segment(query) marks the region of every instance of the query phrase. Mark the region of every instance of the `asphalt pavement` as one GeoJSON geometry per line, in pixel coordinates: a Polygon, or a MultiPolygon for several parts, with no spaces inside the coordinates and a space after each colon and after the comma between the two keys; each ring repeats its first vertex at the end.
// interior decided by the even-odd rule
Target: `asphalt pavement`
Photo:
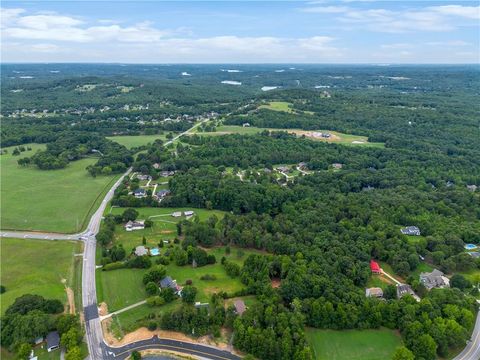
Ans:
{"type": "Polygon", "coordinates": [[[471,337],[463,351],[457,356],[453,360],[480,360],[480,310],[477,315],[475,326],[471,337]]]}

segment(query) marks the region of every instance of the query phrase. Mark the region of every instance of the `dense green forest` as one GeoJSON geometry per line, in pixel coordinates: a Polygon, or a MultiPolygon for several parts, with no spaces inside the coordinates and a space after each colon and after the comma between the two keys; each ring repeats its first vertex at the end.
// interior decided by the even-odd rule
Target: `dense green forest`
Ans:
{"type": "MultiPolygon", "coordinates": [[[[224,73],[221,66],[98,66],[58,67],[62,72],[49,76],[41,65],[20,69],[34,77],[29,81],[7,78],[12,69],[4,64],[2,78],[2,142],[5,146],[36,142],[47,143],[47,149],[23,161],[22,165],[45,169],[65,166],[95,149],[103,154],[96,165],[87,170],[93,175],[123,171],[131,165],[134,171],[159,179],[162,171],[176,171],[167,184],[171,193],[159,203],[149,191],[143,199],[132,195],[132,179],[126,179],[116,192],[111,205],[126,207],[157,206],[217,209],[229,212],[222,220],[183,222],[177,231],[184,249],[227,245],[264,250],[266,255],[251,255],[238,273],[247,290],[242,295],[255,295],[259,302],[240,317],[219,310],[216,297],[212,299],[215,311],[210,314],[186,305],[162,318],[161,327],[189,332],[194,325],[201,334],[216,333],[221,325],[234,330],[234,346],[261,359],[310,359],[313,355],[306,345],[304,326],[332,329],[362,329],[384,327],[400,330],[406,347],[419,359],[432,360],[462,346],[470,335],[477,309],[478,285],[459,274],[479,273],[480,261],[464,251],[465,243],[480,244],[480,193],[473,185],[480,186],[479,66],[308,66],[276,74],[271,66],[242,65],[239,73],[224,73]],[[208,136],[199,132],[167,147],[160,140],[141,148],[138,154],[104,138],[108,135],[177,132],[190,128],[198,119],[212,118],[208,126],[249,124],[256,127],[278,129],[333,130],[368,137],[369,141],[385,143],[385,147],[363,147],[315,141],[280,131],[264,131],[254,135],[237,134],[208,136]],[[422,298],[418,303],[411,295],[397,299],[395,286],[387,286],[384,301],[365,297],[370,275],[369,263],[372,258],[386,264],[422,298]],[[427,290],[418,280],[419,269],[427,265],[463,281],[452,281],[452,288],[427,290]],[[278,166],[286,164],[294,168],[302,162],[307,174],[279,175],[278,166]],[[291,111],[275,111],[258,107],[270,101],[288,101],[291,111]],[[415,239],[399,232],[402,226],[419,226],[423,235],[415,239]],[[224,87],[222,80],[242,81],[242,86],[224,87]],[[278,90],[263,92],[261,86],[280,86],[278,90]],[[186,80],[179,75],[182,70],[194,74],[186,80]],[[271,288],[272,280],[281,282],[279,288],[271,288]]],[[[98,239],[106,248],[113,237],[114,225],[109,219],[98,239]]]]}

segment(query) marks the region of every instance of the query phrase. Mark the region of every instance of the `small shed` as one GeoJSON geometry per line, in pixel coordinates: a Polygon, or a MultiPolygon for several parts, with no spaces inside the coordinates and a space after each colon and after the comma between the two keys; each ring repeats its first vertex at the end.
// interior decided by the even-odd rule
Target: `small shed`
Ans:
{"type": "Polygon", "coordinates": [[[234,303],[235,310],[237,314],[241,316],[246,310],[246,308],[245,304],[243,300],[237,299],[234,303]]]}
{"type": "Polygon", "coordinates": [[[135,255],[138,256],[143,256],[148,255],[148,250],[145,246],[141,245],[142,246],[137,246],[135,249],[135,255]]]}
{"type": "Polygon", "coordinates": [[[372,273],[377,274],[381,274],[381,269],[379,265],[376,261],[372,260],[370,262],[370,268],[372,273]]]}
{"type": "Polygon", "coordinates": [[[47,346],[47,351],[50,352],[55,350],[59,348],[60,346],[60,337],[58,332],[56,331],[55,331],[48,333],[48,334],[46,338],[47,346]]]}

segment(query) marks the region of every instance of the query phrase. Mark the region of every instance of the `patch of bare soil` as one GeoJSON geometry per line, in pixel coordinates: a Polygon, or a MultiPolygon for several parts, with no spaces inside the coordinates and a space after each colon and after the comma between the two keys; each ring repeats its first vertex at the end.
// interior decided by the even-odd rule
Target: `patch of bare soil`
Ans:
{"type": "Polygon", "coordinates": [[[206,345],[214,346],[221,349],[228,349],[228,344],[221,342],[216,342],[209,336],[205,336],[194,339],[187,336],[181,333],[172,331],[160,330],[150,331],[145,326],[125,335],[121,340],[116,339],[108,330],[108,319],[101,322],[105,340],[109,346],[122,346],[137,341],[149,339],[156,335],[160,338],[172,339],[185,342],[196,343],[206,345]]]}
{"type": "Polygon", "coordinates": [[[67,287],[65,287],[65,290],[67,294],[68,303],[69,309],[69,313],[73,315],[75,315],[76,311],[75,306],[74,296],[74,292],[71,288],[67,287]]]}
{"type": "Polygon", "coordinates": [[[279,288],[281,284],[281,279],[277,278],[273,278],[271,281],[271,287],[274,288],[279,288]]]}
{"type": "Polygon", "coordinates": [[[289,130],[289,132],[293,133],[299,136],[303,135],[308,138],[316,140],[321,140],[331,142],[335,141],[339,141],[341,139],[339,136],[334,134],[330,132],[324,132],[329,134],[330,136],[327,138],[322,137],[322,132],[320,131],[314,131],[294,130],[289,130]]]}
{"type": "Polygon", "coordinates": [[[108,315],[109,311],[108,313],[108,307],[106,303],[104,302],[103,302],[99,304],[99,315],[102,316],[108,315]]]}

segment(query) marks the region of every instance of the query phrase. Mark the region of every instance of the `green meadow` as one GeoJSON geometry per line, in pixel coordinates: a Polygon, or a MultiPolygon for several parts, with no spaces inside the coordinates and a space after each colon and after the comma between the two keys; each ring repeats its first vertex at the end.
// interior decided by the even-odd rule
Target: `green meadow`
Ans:
{"type": "Polygon", "coordinates": [[[40,170],[34,167],[22,167],[17,164],[17,160],[23,157],[32,155],[38,150],[43,149],[45,145],[31,144],[32,150],[23,152],[18,156],[12,156],[13,147],[7,148],[8,154],[0,155],[1,177],[1,228],[19,230],[38,230],[65,233],[72,233],[80,231],[85,226],[89,216],[99,204],[102,198],[113,182],[115,176],[103,176],[92,178],[84,168],[96,162],[95,158],[88,158],[72,162],[65,169],[51,170],[40,170]]]}
{"type": "Polygon", "coordinates": [[[373,330],[346,330],[342,331],[328,330],[323,330],[308,328],[306,332],[307,339],[311,346],[317,360],[380,360],[391,359],[394,352],[397,347],[402,345],[400,334],[392,330],[385,329],[373,330]]]}
{"type": "Polygon", "coordinates": [[[6,292],[0,296],[1,302],[1,313],[19,297],[25,294],[38,294],[46,298],[57,299],[66,302],[65,284],[74,290],[79,289],[77,282],[82,281],[76,275],[74,253],[82,253],[82,243],[72,241],[32,240],[3,238],[0,241],[1,251],[1,273],[0,277],[2,285],[6,286],[6,292]]]}
{"type": "Polygon", "coordinates": [[[292,103],[288,102],[280,101],[273,101],[266,104],[262,105],[261,105],[257,108],[262,109],[266,109],[274,111],[281,111],[291,113],[295,112],[292,106],[292,103]]]}
{"type": "Polygon", "coordinates": [[[153,135],[137,135],[117,136],[107,137],[107,139],[111,140],[125,146],[129,149],[137,147],[151,143],[158,139],[165,141],[166,139],[166,134],[157,134],[153,135]]]}

